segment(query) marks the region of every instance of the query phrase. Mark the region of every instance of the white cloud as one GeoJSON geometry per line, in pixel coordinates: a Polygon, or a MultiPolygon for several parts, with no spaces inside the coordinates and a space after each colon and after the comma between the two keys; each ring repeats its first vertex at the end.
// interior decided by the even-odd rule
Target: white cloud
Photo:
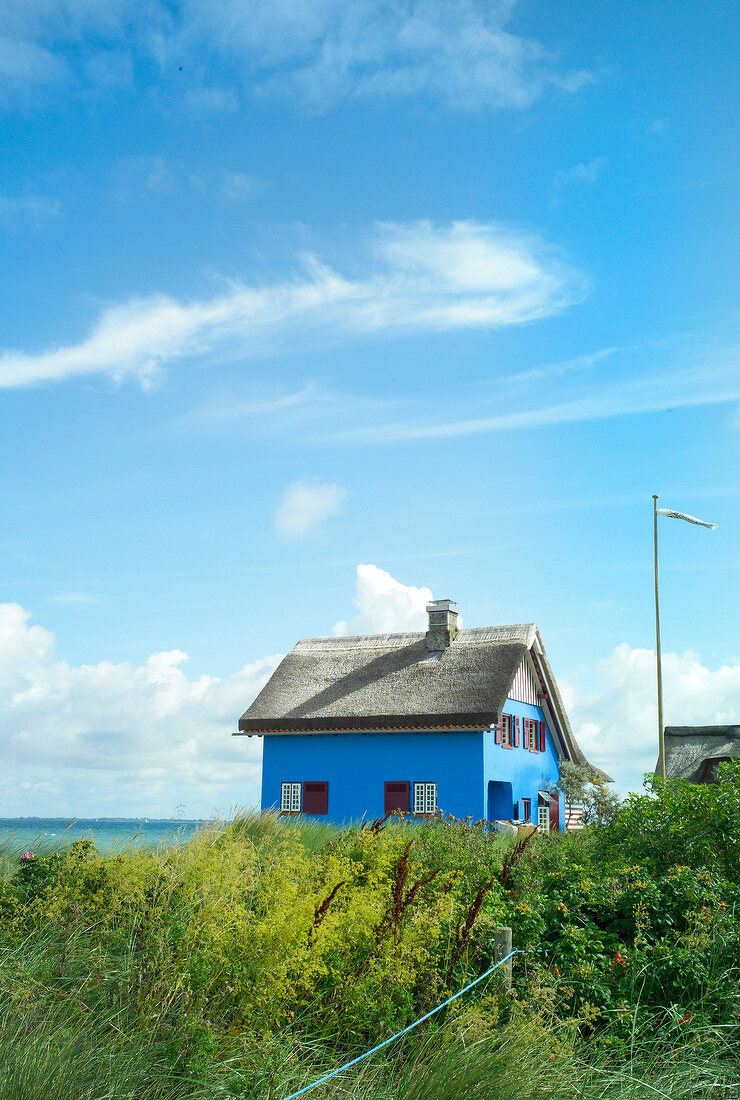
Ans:
{"type": "Polygon", "coordinates": [[[304,481],[297,481],[287,487],[282,497],[275,514],[275,527],[282,535],[293,538],[314,532],[328,517],[339,513],[347,492],[336,484],[311,484],[304,481]]]}
{"type": "Polygon", "coordinates": [[[10,350],[0,353],[0,387],[20,386],[100,372],[118,379],[133,375],[147,381],[164,364],[229,348],[243,356],[257,348],[270,349],[289,339],[330,339],[390,331],[429,331],[464,328],[488,328],[523,323],[557,313],[586,295],[585,279],[566,265],[539,239],[491,225],[457,222],[444,228],[420,221],[408,225],[379,225],[372,243],[374,270],[354,281],[336,273],[313,257],[304,258],[303,274],[289,281],[260,287],[234,283],[221,295],[208,300],[180,301],[160,294],[105,308],[87,337],[75,345],[53,348],[37,354],[10,350]]]}
{"type": "MultiPolygon", "coordinates": [[[[588,758],[611,774],[619,791],[641,790],[644,772],[653,772],[657,758],[657,700],[655,655],[652,650],[632,648],[624,642],[608,657],[597,664],[592,690],[580,694],[572,685],[562,685],[572,725],[579,743],[588,758]]],[[[703,665],[698,655],[690,651],[683,654],[669,653],[663,655],[663,677],[665,725],[706,725],[740,722],[740,664],[736,662],[711,671],[703,665]]]]}
{"type": "Polygon", "coordinates": [[[238,719],[281,659],[273,655],[255,661],[226,679],[204,676],[190,680],[181,668],[188,656],[179,650],[154,654],[142,665],[109,662],[73,667],[56,657],[54,635],[40,626],[28,624],[29,615],[19,604],[0,604],[0,724],[4,780],[3,803],[6,814],[50,813],[169,816],[181,802],[192,816],[206,815],[216,806],[227,809],[232,803],[253,804],[259,801],[260,747],[256,740],[230,738],[238,719]]]}
{"type": "Polygon", "coordinates": [[[372,564],[358,564],[356,575],[356,594],[353,602],[358,613],[349,620],[336,623],[333,629],[334,635],[404,632],[425,630],[427,622],[426,605],[433,599],[431,589],[424,587],[407,586],[394,579],[389,573],[372,564]]]}

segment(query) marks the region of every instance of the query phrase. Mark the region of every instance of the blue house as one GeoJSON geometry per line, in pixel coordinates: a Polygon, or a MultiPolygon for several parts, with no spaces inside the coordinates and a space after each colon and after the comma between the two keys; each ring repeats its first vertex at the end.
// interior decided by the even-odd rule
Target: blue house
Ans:
{"type": "Polygon", "coordinates": [[[478,820],[531,822],[546,830],[564,828],[563,801],[556,788],[561,761],[571,760],[608,779],[586,761],[572,734],[565,709],[535,624],[458,629],[457,607],[450,599],[429,603],[427,632],[305,639],[298,642],[239,721],[239,734],[264,737],[261,808],[338,823],[402,812],[423,818],[439,811],[478,820]]]}

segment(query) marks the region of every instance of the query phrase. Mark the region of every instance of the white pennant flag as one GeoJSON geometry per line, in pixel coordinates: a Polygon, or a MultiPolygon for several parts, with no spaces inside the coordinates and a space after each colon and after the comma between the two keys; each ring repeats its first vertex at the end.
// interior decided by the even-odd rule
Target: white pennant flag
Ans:
{"type": "Polygon", "coordinates": [[[681,519],[693,524],[699,525],[711,529],[716,529],[717,525],[713,523],[703,521],[699,519],[683,513],[667,509],[658,509],[656,514],[672,518],[681,519]]]}

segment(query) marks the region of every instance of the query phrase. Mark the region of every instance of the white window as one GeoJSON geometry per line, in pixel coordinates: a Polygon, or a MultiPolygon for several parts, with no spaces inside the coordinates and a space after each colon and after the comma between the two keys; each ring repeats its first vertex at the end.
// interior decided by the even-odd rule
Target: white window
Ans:
{"type": "Polygon", "coordinates": [[[512,726],[513,720],[511,715],[502,715],[502,746],[513,747],[513,739],[512,726]]]}
{"type": "Polygon", "coordinates": [[[549,833],[550,829],[550,815],[549,806],[540,806],[538,809],[538,827],[540,831],[549,833]]]}
{"type": "Polygon", "coordinates": [[[414,813],[419,814],[432,815],[436,813],[437,807],[437,782],[414,782],[414,813]]]}
{"type": "Polygon", "coordinates": [[[301,782],[281,782],[281,799],[280,812],[286,814],[299,814],[301,810],[301,782]]]}

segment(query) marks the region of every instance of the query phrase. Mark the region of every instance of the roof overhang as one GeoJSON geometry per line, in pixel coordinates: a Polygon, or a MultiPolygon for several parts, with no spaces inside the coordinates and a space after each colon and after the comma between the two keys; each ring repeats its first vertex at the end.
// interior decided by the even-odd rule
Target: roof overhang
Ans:
{"type": "Polygon", "coordinates": [[[496,722],[497,714],[490,712],[463,715],[455,714],[364,716],[360,718],[309,718],[249,719],[242,717],[239,721],[237,734],[255,734],[266,735],[275,734],[392,732],[464,731],[486,729],[496,722]]]}

